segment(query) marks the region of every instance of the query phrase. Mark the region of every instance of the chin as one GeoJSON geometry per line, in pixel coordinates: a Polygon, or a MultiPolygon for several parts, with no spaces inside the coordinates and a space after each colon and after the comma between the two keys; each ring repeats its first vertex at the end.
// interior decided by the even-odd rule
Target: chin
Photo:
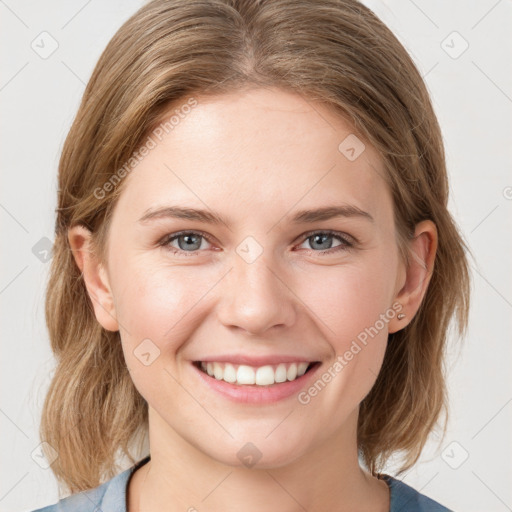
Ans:
{"type": "MultiPolygon", "coordinates": [[[[304,438],[300,435],[297,436],[297,443],[286,433],[279,436],[276,432],[269,435],[275,437],[271,440],[260,433],[254,436],[249,435],[243,436],[244,441],[231,440],[228,446],[211,453],[211,445],[209,450],[205,451],[207,455],[221,463],[232,467],[254,469],[270,469],[282,467],[291,464],[301,457],[305,451],[304,438]]],[[[242,436],[236,438],[241,440],[242,436]]]]}

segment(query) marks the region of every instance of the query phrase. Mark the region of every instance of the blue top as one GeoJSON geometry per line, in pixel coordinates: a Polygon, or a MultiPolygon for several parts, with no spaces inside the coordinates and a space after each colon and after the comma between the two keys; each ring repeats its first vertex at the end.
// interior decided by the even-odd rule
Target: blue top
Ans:
{"type": "MultiPolygon", "coordinates": [[[[77,493],[60,500],[58,503],[31,512],[96,512],[100,510],[104,512],[127,512],[126,497],[127,486],[132,473],[151,459],[149,455],[123,472],[117,475],[110,480],[93,489],[77,493]]],[[[454,512],[420,493],[400,480],[385,474],[381,474],[380,478],[384,479],[390,488],[390,512],[454,512]]]]}

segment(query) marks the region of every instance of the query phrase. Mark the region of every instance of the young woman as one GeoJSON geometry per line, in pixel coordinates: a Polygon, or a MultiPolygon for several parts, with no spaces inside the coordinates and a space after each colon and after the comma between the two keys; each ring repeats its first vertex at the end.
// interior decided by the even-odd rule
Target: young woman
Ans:
{"type": "Polygon", "coordinates": [[[54,254],[45,310],[57,365],[44,406],[40,435],[54,474],[72,495],[42,510],[164,511],[440,511],[448,509],[382,471],[391,454],[403,456],[400,474],[415,464],[429,435],[446,409],[445,381],[442,370],[447,329],[453,316],[463,335],[469,307],[469,276],[465,245],[447,208],[448,186],[441,133],[425,85],[403,46],[370,10],[354,0],[152,0],[141,8],[111,39],[89,82],[61,155],[54,254]],[[133,465],[119,474],[116,460],[126,454],[133,465]],[[148,439],[149,454],[136,442],[148,439]]]}

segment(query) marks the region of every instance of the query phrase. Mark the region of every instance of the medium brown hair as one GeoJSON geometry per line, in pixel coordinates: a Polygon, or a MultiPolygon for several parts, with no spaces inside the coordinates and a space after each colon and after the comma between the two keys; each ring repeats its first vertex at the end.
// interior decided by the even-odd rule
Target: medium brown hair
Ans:
{"type": "Polygon", "coordinates": [[[104,330],[96,319],[81,273],[75,262],[66,236],[69,228],[80,223],[93,233],[93,242],[103,262],[111,215],[126,179],[97,194],[123,166],[172,105],[178,105],[194,95],[225,94],[247,87],[277,87],[302,94],[308,100],[322,102],[348,120],[359,137],[375,147],[383,160],[393,200],[397,242],[404,262],[409,262],[406,243],[412,238],[417,222],[432,219],[438,230],[438,246],[430,282],[417,314],[405,328],[390,335],[384,361],[375,384],[361,404],[358,425],[358,448],[363,462],[374,475],[396,451],[404,455],[400,473],[415,464],[426,441],[444,411],[446,431],[447,401],[443,363],[451,317],[456,318],[460,337],[467,328],[470,288],[470,279],[466,245],[447,208],[449,190],[442,136],[425,84],[411,58],[392,32],[367,8],[355,0],[151,0],[122,25],[104,50],[86,87],[79,110],[66,139],[59,164],[59,185],[54,250],[46,298],[46,321],[57,364],[42,411],[40,437],[59,453],[51,467],[58,481],[64,483],[72,493],[94,487],[117,474],[116,457],[126,454],[133,465],[136,461],[129,452],[136,438],[147,433],[147,404],[135,388],[125,364],[119,333],[104,330]]]}

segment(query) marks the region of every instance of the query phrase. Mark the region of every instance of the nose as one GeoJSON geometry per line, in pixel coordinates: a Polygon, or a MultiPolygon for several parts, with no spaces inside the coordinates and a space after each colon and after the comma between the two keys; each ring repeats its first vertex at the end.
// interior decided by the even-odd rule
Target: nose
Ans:
{"type": "Polygon", "coordinates": [[[233,267],[226,277],[222,280],[221,299],[218,305],[218,318],[222,324],[231,329],[238,328],[251,335],[261,335],[273,328],[284,328],[292,326],[295,321],[296,313],[294,295],[287,282],[283,271],[279,272],[271,268],[264,252],[254,261],[249,263],[239,256],[235,257],[233,267]]]}

